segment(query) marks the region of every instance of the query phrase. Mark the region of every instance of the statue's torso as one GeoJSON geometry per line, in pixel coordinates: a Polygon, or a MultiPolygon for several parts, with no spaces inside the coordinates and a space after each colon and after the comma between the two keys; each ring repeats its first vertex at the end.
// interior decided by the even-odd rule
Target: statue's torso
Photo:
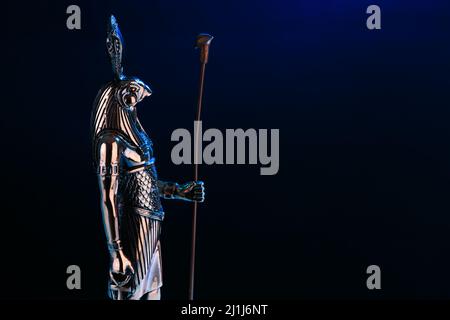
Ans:
{"type": "Polygon", "coordinates": [[[137,209],[137,212],[143,215],[147,215],[152,218],[162,220],[164,215],[160,199],[160,195],[158,187],[158,180],[151,140],[143,130],[141,132],[141,139],[143,143],[138,150],[131,151],[127,148],[124,149],[121,163],[119,185],[118,191],[119,197],[119,205],[123,207],[137,209]]]}

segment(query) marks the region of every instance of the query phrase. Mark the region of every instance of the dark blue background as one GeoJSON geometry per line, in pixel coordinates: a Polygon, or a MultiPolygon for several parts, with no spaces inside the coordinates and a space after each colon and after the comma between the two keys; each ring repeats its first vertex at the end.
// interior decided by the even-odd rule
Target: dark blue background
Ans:
{"type": "MultiPolygon", "coordinates": [[[[126,44],[124,55],[125,74],[137,76],[152,85],[154,95],[139,105],[140,120],[155,143],[160,178],[184,181],[192,178],[192,166],[175,166],[170,161],[171,131],[182,126],[191,130],[195,111],[198,71],[198,52],[192,49],[196,34],[206,31],[214,35],[207,72],[203,118],[205,128],[280,128],[280,170],[277,176],[259,176],[259,166],[201,166],[200,175],[207,185],[207,200],[199,210],[196,291],[199,299],[226,298],[449,298],[450,202],[450,135],[448,102],[450,82],[450,3],[446,1],[234,1],[40,1],[31,5],[18,1],[7,3],[3,50],[8,54],[1,70],[7,85],[2,105],[2,187],[1,248],[2,298],[105,298],[107,258],[99,208],[96,178],[91,166],[89,123],[92,103],[99,88],[112,77],[105,47],[106,20],[111,12],[117,16],[126,44]],[[366,266],[377,263],[382,269],[382,291],[366,290],[366,266]],[[66,266],[76,264],[82,268],[82,291],[66,290],[66,266]],[[82,30],[69,32],[66,27],[66,7],[78,3],[82,12],[82,30]],[[370,31],[366,28],[366,7],[376,3],[382,8],[382,30],[370,31]]],[[[165,201],[166,217],[163,233],[164,299],[187,298],[191,205],[165,201]]]]}

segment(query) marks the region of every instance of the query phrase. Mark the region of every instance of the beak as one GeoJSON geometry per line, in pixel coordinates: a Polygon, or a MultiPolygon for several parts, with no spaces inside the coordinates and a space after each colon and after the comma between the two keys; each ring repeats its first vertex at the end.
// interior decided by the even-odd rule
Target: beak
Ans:
{"type": "Polygon", "coordinates": [[[148,85],[144,85],[144,89],[143,98],[144,98],[151,95],[152,93],[152,92],[149,86],[148,85]]]}

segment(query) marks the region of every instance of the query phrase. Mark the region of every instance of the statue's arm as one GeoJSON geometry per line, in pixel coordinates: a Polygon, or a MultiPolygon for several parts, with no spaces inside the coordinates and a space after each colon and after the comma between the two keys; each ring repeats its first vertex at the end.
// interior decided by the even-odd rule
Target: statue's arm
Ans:
{"type": "Polygon", "coordinates": [[[119,173],[121,156],[121,143],[112,137],[105,137],[98,143],[98,179],[100,191],[101,204],[101,208],[105,232],[111,260],[110,273],[113,285],[120,287],[126,285],[129,281],[134,272],[132,265],[123,252],[120,234],[120,225],[118,206],[118,186],[120,177],[119,173]]]}
{"type": "Polygon", "coordinates": [[[110,139],[105,139],[99,143],[98,175],[98,179],[100,191],[101,208],[105,232],[109,249],[120,249],[120,243],[118,211],[117,195],[119,179],[120,151],[120,144],[112,138],[110,139]]]}
{"type": "Polygon", "coordinates": [[[174,182],[170,182],[158,180],[158,187],[161,197],[168,199],[178,199],[182,200],[191,201],[203,202],[205,197],[205,192],[204,183],[201,181],[191,181],[186,183],[180,184],[174,182]]]}

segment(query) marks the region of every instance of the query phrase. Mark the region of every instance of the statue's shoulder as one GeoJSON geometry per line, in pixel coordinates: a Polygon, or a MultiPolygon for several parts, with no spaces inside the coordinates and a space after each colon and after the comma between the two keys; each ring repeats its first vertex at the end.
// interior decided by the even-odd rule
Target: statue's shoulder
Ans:
{"type": "Polygon", "coordinates": [[[133,145],[119,132],[111,130],[106,130],[98,135],[96,153],[97,156],[96,161],[101,164],[101,163],[108,159],[116,159],[112,162],[120,162],[118,161],[123,158],[125,167],[134,168],[141,167],[147,163],[149,157],[139,148],[133,145]]]}
{"type": "Polygon", "coordinates": [[[101,170],[109,170],[109,165],[115,165],[119,163],[123,153],[127,148],[126,144],[122,138],[120,133],[114,130],[104,130],[97,135],[95,142],[94,152],[95,152],[94,158],[94,162],[97,166],[98,172],[104,172],[101,170]],[[104,167],[105,169],[101,169],[104,167]]]}
{"type": "Polygon", "coordinates": [[[97,149],[100,149],[102,145],[105,147],[110,147],[112,146],[117,147],[118,152],[119,151],[132,150],[136,151],[140,149],[131,142],[126,136],[125,134],[117,130],[107,129],[103,130],[97,135],[95,143],[97,145],[97,149]]]}

